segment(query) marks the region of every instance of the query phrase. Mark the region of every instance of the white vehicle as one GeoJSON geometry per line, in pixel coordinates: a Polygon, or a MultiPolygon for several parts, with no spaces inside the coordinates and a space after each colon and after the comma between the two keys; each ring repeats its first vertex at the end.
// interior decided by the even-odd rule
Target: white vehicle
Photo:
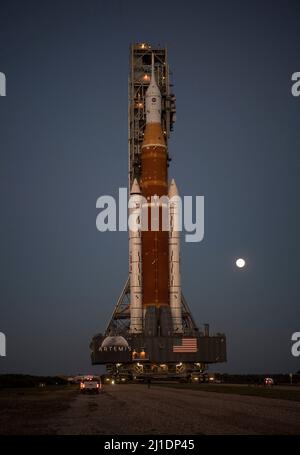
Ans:
{"type": "Polygon", "coordinates": [[[274,384],[274,380],[272,378],[268,377],[267,377],[265,378],[264,379],[264,385],[267,386],[273,386],[274,384]]]}
{"type": "Polygon", "coordinates": [[[99,393],[102,387],[102,385],[100,377],[96,377],[90,376],[83,379],[80,384],[80,392],[83,393],[99,393]]]}

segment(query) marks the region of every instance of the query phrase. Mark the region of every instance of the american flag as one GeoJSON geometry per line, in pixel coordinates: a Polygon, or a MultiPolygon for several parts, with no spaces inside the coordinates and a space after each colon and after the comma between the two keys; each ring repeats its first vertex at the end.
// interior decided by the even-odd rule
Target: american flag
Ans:
{"type": "Polygon", "coordinates": [[[177,345],[173,345],[173,351],[174,353],[178,352],[185,353],[189,353],[187,352],[193,353],[198,351],[197,344],[197,339],[195,338],[183,338],[179,340],[177,340],[181,342],[181,344],[177,345]]]}

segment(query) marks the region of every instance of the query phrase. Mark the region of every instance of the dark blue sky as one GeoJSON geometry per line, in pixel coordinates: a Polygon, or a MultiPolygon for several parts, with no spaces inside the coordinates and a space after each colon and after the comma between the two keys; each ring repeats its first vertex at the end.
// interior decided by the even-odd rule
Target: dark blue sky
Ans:
{"type": "Polygon", "coordinates": [[[12,1],[1,4],[0,25],[0,70],[7,76],[7,96],[0,98],[0,199],[1,206],[0,241],[0,330],[7,335],[7,358],[0,358],[0,372],[48,374],[97,371],[90,367],[89,342],[92,335],[104,329],[127,275],[128,253],[127,233],[99,233],[95,226],[97,198],[103,194],[118,195],[118,187],[127,186],[127,98],[128,52],[130,42],[146,41],[168,46],[177,104],[177,122],[170,143],[171,162],[170,177],[174,176],[182,195],[205,195],[205,239],[199,244],[182,244],[182,272],[183,290],[198,324],[210,322],[212,331],[226,332],[228,342],[228,363],[220,370],[231,372],[287,372],[300,370],[300,362],[290,355],[290,334],[300,330],[299,289],[299,193],[300,99],[291,96],[291,74],[300,70],[299,1],[153,1],[143,4],[137,1],[12,1]],[[236,257],[245,257],[249,266],[242,271],[233,266],[236,257]]]}

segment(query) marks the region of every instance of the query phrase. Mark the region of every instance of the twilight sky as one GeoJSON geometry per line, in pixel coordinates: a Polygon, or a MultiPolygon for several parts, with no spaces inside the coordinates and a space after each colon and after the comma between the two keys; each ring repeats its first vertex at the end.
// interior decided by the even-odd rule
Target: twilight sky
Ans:
{"type": "Polygon", "coordinates": [[[75,0],[11,1],[0,4],[0,70],[7,76],[7,97],[0,97],[0,199],[1,209],[0,238],[0,330],[7,335],[7,358],[0,358],[0,372],[51,374],[99,371],[99,367],[90,367],[89,344],[91,336],[104,329],[128,273],[128,233],[101,233],[96,230],[96,199],[103,194],[118,195],[118,188],[127,186],[127,88],[129,43],[143,41],[167,46],[177,102],[177,122],[170,143],[171,162],[170,177],[175,177],[181,195],[205,195],[205,237],[201,243],[182,243],[182,278],[184,294],[199,325],[210,322],[212,332],[226,332],[228,347],[228,364],[212,366],[212,371],[237,372],[293,372],[300,369],[300,360],[290,356],[291,334],[300,330],[299,281],[299,201],[300,99],[291,95],[291,74],[300,70],[299,1],[167,1],[75,0]],[[247,269],[238,270],[233,263],[238,256],[248,261],[247,269]]]}

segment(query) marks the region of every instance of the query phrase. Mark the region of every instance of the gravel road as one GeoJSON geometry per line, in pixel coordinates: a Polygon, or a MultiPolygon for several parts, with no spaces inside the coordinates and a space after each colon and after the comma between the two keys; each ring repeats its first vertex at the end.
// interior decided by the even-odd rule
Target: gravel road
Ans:
{"type": "Polygon", "coordinates": [[[166,388],[153,385],[148,390],[147,385],[131,385],[124,385],[106,386],[101,394],[94,396],[78,395],[70,402],[70,407],[48,422],[48,429],[49,433],[67,434],[200,434],[300,434],[300,402],[218,393],[166,388]]]}

